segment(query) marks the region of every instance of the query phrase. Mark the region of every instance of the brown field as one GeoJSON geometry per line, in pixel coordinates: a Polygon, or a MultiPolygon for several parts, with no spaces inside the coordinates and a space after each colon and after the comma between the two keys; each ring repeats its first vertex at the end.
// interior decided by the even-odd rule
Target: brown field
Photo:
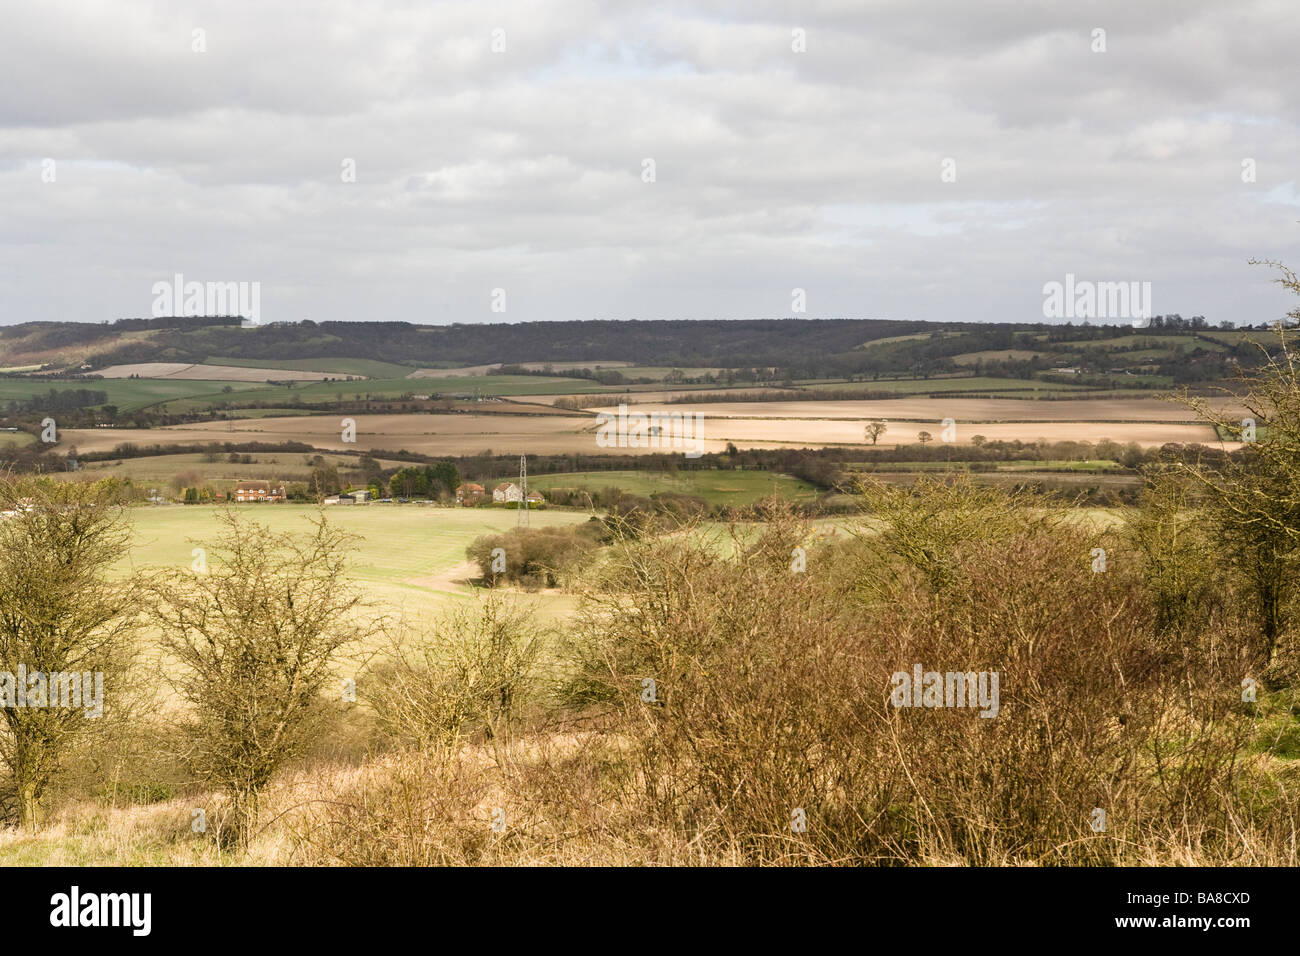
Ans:
{"type": "Polygon", "coordinates": [[[183,363],[138,363],[110,366],[95,373],[107,378],[127,378],[135,374],[143,378],[162,379],[252,382],[299,380],[321,380],[340,377],[340,373],[336,373],[264,368],[253,368],[183,363]]]}
{"type": "MultiPolygon", "coordinates": [[[[631,407],[644,412],[702,413],[701,449],[721,452],[729,441],[740,447],[815,447],[839,444],[862,445],[864,422],[882,418],[890,423],[881,445],[912,443],[920,431],[928,431],[938,442],[943,418],[954,418],[958,445],[979,434],[990,440],[1135,442],[1148,447],[1170,442],[1218,444],[1213,428],[1195,421],[1182,406],[1153,399],[1074,401],[900,399],[881,402],[838,401],[673,405],[640,402],[631,407]]],[[[355,415],[357,444],[342,442],[341,415],[276,417],[172,426],[156,429],[67,429],[66,440],[85,452],[110,450],[122,441],[142,444],[207,442],[302,441],[323,449],[354,451],[371,449],[406,450],[433,455],[471,455],[486,451],[539,453],[645,453],[655,449],[600,449],[596,443],[596,418],[562,414],[513,416],[504,405],[492,414],[419,415],[355,415]]]]}
{"type": "MultiPolygon", "coordinates": [[[[356,422],[356,444],[341,441],[341,415],[307,416],[235,420],[231,429],[225,421],[150,429],[66,429],[60,434],[83,453],[112,450],[118,443],[157,444],[209,442],[302,441],[323,449],[356,451],[369,449],[406,450],[433,455],[473,455],[489,449],[499,453],[528,453],[553,454],[577,451],[588,453],[604,452],[637,454],[651,449],[601,449],[596,446],[595,418],[553,415],[539,416],[477,415],[352,415],[356,422]]],[[[724,441],[705,442],[705,451],[724,450],[724,441]]]]}
{"type": "MultiPolygon", "coordinates": [[[[620,368],[629,366],[633,363],[623,361],[569,361],[565,362],[535,362],[511,363],[530,370],[542,370],[548,366],[557,372],[590,368],[620,368]]],[[[499,367],[502,363],[446,369],[432,368],[420,368],[405,377],[409,378],[451,378],[487,375],[491,370],[499,367]]]]}
{"type": "MultiPolygon", "coordinates": [[[[659,388],[653,385],[627,385],[627,391],[635,395],[639,406],[649,403],[664,403],[683,394],[697,394],[716,391],[720,395],[732,396],[770,393],[775,390],[779,390],[779,386],[761,386],[711,389],[695,386],[676,390],[659,388]]],[[[594,401],[599,397],[591,393],[583,394],[570,394],[563,395],[552,394],[528,396],[527,401],[551,404],[562,398],[575,398],[594,401]]],[[[617,403],[620,393],[614,392],[612,400],[617,403]]],[[[690,407],[684,404],[673,406],[679,410],[690,407]]],[[[771,403],[763,403],[764,407],[771,403]]]]}
{"type": "MultiPolygon", "coordinates": [[[[1038,401],[1018,399],[940,399],[918,398],[880,401],[780,402],[749,403],[741,402],[680,405],[640,402],[628,407],[644,412],[696,412],[705,416],[701,434],[708,441],[730,441],[741,447],[814,446],[836,444],[861,444],[865,421],[882,419],[892,424],[881,441],[886,445],[915,442],[918,432],[927,431],[938,441],[942,419],[953,418],[957,427],[957,444],[967,443],[977,434],[991,440],[1099,441],[1104,439],[1153,447],[1170,442],[1218,444],[1217,436],[1210,426],[1200,423],[1184,405],[1156,399],[1038,401]]],[[[594,410],[616,412],[616,405],[594,410]]]]}
{"type": "MultiPolygon", "coordinates": [[[[651,393],[637,395],[635,406],[640,411],[696,411],[705,413],[709,418],[732,418],[834,420],[860,421],[867,419],[938,421],[950,417],[960,422],[1150,422],[1178,424],[1196,422],[1196,415],[1180,404],[1155,398],[1144,398],[1059,400],[951,398],[901,398],[897,399],[770,402],[714,402],[694,404],[666,404],[651,393]]],[[[600,410],[616,411],[616,403],[600,410]]]]}
{"type": "MultiPolygon", "coordinates": [[[[1095,442],[1105,439],[1123,443],[1135,442],[1143,446],[1157,446],[1170,442],[1193,443],[1218,443],[1214,431],[1210,426],[1195,424],[1161,424],[1137,422],[1114,423],[1058,421],[1040,422],[968,423],[956,418],[956,444],[967,444],[977,434],[991,440],[1055,441],[1082,441],[1095,442]]],[[[709,441],[732,442],[739,447],[814,447],[839,444],[862,444],[865,419],[835,420],[764,418],[739,419],[706,417],[701,426],[702,436],[709,441]]],[[[929,422],[893,422],[882,438],[881,446],[915,443],[919,432],[928,431],[936,442],[940,440],[940,419],[929,422]]]]}

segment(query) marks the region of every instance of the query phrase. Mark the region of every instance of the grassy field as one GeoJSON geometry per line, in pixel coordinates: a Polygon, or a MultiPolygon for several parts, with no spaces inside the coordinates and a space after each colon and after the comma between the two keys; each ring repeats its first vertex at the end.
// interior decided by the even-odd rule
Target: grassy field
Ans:
{"type": "Polygon", "coordinates": [[[255,404],[261,406],[355,400],[358,396],[378,400],[398,400],[402,395],[464,393],[488,396],[557,394],[568,394],[605,391],[604,387],[581,379],[524,375],[486,375],[482,376],[430,379],[426,380],[402,378],[374,379],[349,382],[322,382],[286,387],[261,387],[245,391],[231,400],[238,405],[255,404]]]}
{"type": "MultiPolygon", "coordinates": [[[[158,482],[164,485],[176,474],[182,472],[196,472],[202,482],[253,479],[292,481],[307,481],[313,466],[307,463],[309,456],[301,453],[277,452],[273,453],[251,453],[252,463],[229,463],[223,453],[217,462],[205,461],[203,453],[181,454],[128,458],[97,462],[83,463],[80,474],[95,477],[129,478],[136,483],[158,482]]],[[[341,470],[358,468],[358,456],[326,453],[320,457],[341,470]]],[[[384,467],[398,467],[401,463],[395,461],[379,460],[384,467]]]]}
{"type": "Polygon", "coordinates": [[[712,505],[745,505],[773,494],[792,500],[813,500],[818,490],[810,484],[790,476],[757,471],[721,470],[680,471],[676,475],[636,470],[569,473],[529,477],[529,488],[545,492],[554,488],[577,488],[593,492],[614,486],[629,494],[647,496],[657,493],[668,492],[703,497],[712,505]]]}
{"type": "Polygon", "coordinates": [[[123,412],[132,411],[170,400],[203,396],[219,402],[232,399],[233,395],[224,391],[228,386],[232,393],[259,388],[256,383],[166,379],[104,379],[82,380],[25,378],[21,379],[0,379],[0,401],[25,400],[47,395],[52,390],[60,392],[79,389],[106,392],[108,404],[116,405],[123,412]]]}
{"type": "MultiPolygon", "coordinates": [[[[472,590],[461,582],[466,574],[456,572],[466,563],[465,548],[479,536],[508,530],[516,525],[516,513],[502,509],[463,509],[410,505],[331,506],[322,510],[313,505],[277,504],[233,506],[236,512],[280,532],[310,530],[310,520],[320,513],[357,537],[352,577],[373,601],[416,617],[445,607],[448,601],[468,600],[472,590]]],[[[217,537],[220,507],[165,505],[133,508],[129,513],[134,532],[132,548],[122,561],[122,567],[190,567],[193,548],[217,537]]],[[[586,521],[590,516],[579,512],[539,510],[530,516],[531,527],[561,526],[586,521]]],[[[549,615],[566,615],[576,603],[571,596],[546,594],[533,597],[549,615]]]]}
{"type": "Polygon", "coordinates": [[[487,396],[570,394],[605,391],[605,387],[580,379],[556,377],[498,375],[439,379],[426,381],[401,378],[369,379],[351,382],[315,382],[292,386],[267,386],[261,382],[215,381],[195,379],[97,379],[83,380],[22,378],[0,379],[0,401],[28,400],[57,392],[79,389],[105,392],[109,403],[124,413],[165,404],[170,413],[228,406],[291,407],[299,403],[319,403],[353,399],[357,396],[397,400],[401,395],[462,392],[487,396]]]}

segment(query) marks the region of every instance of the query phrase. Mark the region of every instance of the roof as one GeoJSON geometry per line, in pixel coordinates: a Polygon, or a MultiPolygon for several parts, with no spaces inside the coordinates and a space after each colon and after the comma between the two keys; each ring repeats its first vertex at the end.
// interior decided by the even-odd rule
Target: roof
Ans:
{"type": "Polygon", "coordinates": [[[517,487],[514,483],[510,482],[503,482],[498,484],[494,490],[499,491],[504,491],[513,488],[517,487]]]}
{"type": "Polygon", "coordinates": [[[470,482],[461,484],[457,489],[464,491],[483,491],[485,490],[483,486],[476,483],[470,482]]]}
{"type": "Polygon", "coordinates": [[[272,484],[268,481],[262,480],[238,480],[236,486],[236,490],[270,490],[272,484]]]}

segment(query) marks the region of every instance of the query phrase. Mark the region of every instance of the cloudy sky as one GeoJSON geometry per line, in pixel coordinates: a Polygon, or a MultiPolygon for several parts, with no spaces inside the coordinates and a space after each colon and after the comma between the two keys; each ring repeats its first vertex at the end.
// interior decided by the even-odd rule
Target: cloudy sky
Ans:
{"type": "Polygon", "coordinates": [[[1300,262],[1300,16],[1293,0],[1046,2],[1023,0],[746,0],[370,2],[1,2],[0,45],[0,323],[56,319],[94,321],[150,314],[158,280],[261,282],[261,320],[397,319],[430,323],[609,318],[772,318],[792,315],[792,289],[805,289],[807,317],[1036,321],[1043,317],[1043,284],[1065,278],[1152,282],[1153,311],[1251,323],[1276,319],[1295,304],[1250,257],[1300,262]],[[494,289],[504,289],[505,314],[492,312],[494,289]]]}

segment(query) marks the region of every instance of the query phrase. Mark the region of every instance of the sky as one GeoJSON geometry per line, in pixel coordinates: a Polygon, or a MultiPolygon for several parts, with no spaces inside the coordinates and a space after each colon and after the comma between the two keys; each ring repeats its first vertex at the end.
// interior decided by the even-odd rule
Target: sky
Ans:
{"type": "Polygon", "coordinates": [[[1293,0],[1054,2],[1032,0],[746,0],[374,2],[0,2],[0,325],[39,320],[104,321],[156,312],[156,282],[258,282],[261,321],[396,320],[437,324],[582,319],[852,318],[1041,322],[1048,282],[1150,282],[1152,312],[1251,324],[1279,319],[1297,303],[1254,258],[1300,264],[1300,13],[1293,0]]]}

